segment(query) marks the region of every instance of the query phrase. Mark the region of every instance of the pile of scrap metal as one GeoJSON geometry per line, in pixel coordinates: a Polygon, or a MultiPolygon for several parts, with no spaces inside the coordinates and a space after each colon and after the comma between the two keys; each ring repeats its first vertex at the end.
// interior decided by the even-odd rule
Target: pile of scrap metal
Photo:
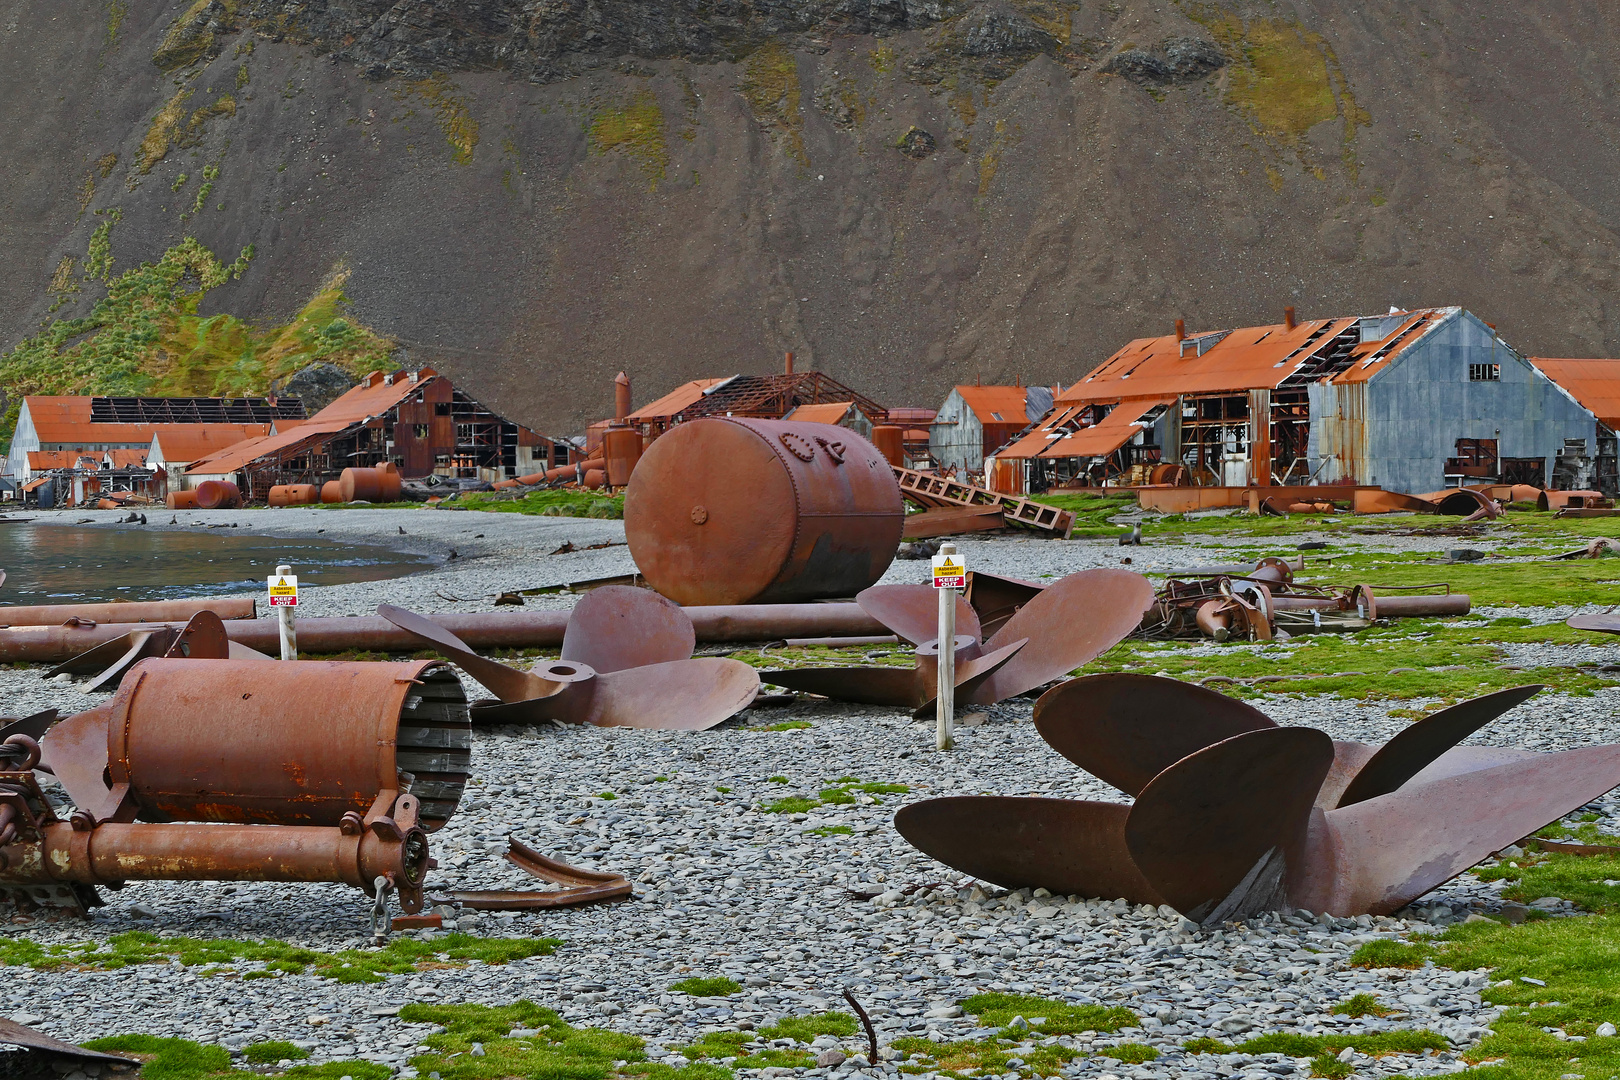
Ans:
{"type": "MultiPolygon", "coordinates": [[[[455,813],[471,769],[471,726],[465,694],[452,668],[441,662],[365,663],[229,659],[217,617],[205,612],[192,621],[204,631],[179,635],[189,654],[143,658],[128,669],[108,703],[57,722],[54,712],[0,723],[0,897],[25,912],[59,908],[82,915],[102,902],[96,886],[118,889],[131,880],[319,881],[351,884],[373,897],[373,929],[385,933],[386,897],[394,893],[407,914],[421,910],[431,860],[427,838],[455,813]],[[73,808],[63,820],[61,799],[48,796],[44,776],[53,776],[73,808]]],[[[627,895],[632,888],[624,878],[565,867],[514,844],[512,862],[564,889],[523,894],[450,893],[443,899],[468,906],[544,908],[627,895]]]]}
{"type": "Polygon", "coordinates": [[[1234,638],[1251,641],[1273,640],[1279,633],[1292,634],[1365,629],[1381,618],[1465,615],[1472,607],[1467,594],[1437,593],[1386,595],[1391,591],[1406,592],[1406,587],[1357,585],[1348,589],[1316,586],[1295,582],[1294,575],[1303,569],[1303,557],[1296,562],[1269,557],[1252,564],[1201,567],[1171,572],[1138,629],[1138,636],[1153,638],[1210,638],[1223,642],[1234,638]]]}
{"type": "Polygon", "coordinates": [[[1206,927],[1267,911],[1301,909],[1344,917],[1392,913],[1475,864],[1620,784],[1620,744],[1549,753],[1459,743],[1542,688],[1528,685],[1474,699],[1427,716],[1380,747],[1336,740],[1311,727],[1280,727],[1253,707],[1197,686],[1154,676],[1109,673],[1069,681],[1043,695],[1035,709],[1036,729],[1054,750],[1135,799],[1131,805],[1057,798],[974,796],[931,799],[898,811],[895,826],[912,845],[960,871],[1002,886],[1169,905],[1206,927]]]}
{"type": "Polygon", "coordinates": [[[94,1077],[103,1073],[112,1074],[136,1073],[141,1067],[141,1062],[133,1058],[95,1051],[56,1039],[39,1031],[4,1017],[0,1017],[0,1047],[14,1047],[11,1051],[0,1052],[0,1076],[22,1080],[77,1074],[94,1077]]]}
{"type": "MultiPolygon", "coordinates": [[[[1153,598],[1152,587],[1144,577],[1125,570],[1097,569],[1071,574],[1046,586],[977,574],[967,595],[957,600],[954,640],[956,700],[964,704],[987,705],[1025,693],[1064,676],[1107,650],[1137,626],[1153,598]],[[988,631],[980,620],[982,610],[992,623],[988,631]]],[[[809,667],[766,672],[760,677],[769,683],[842,701],[912,709],[920,714],[933,708],[939,651],[937,590],[925,585],[892,585],[869,588],[855,598],[864,611],[915,648],[913,666],[809,667]]]]}

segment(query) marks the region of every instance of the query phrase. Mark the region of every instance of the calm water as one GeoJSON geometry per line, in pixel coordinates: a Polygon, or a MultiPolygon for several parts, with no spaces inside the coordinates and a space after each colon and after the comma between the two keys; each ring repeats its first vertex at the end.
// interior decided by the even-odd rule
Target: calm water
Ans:
{"type": "Polygon", "coordinates": [[[0,567],[8,575],[0,590],[0,604],[37,604],[82,601],[159,600],[263,590],[266,577],[281,563],[293,565],[301,583],[332,585],[397,577],[427,567],[433,560],[372,545],[358,545],[320,539],[295,539],[247,535],[245,530],[209,529],[162,531],[135,526],[93,529],[35,523],[0,524],[0,567]]]}

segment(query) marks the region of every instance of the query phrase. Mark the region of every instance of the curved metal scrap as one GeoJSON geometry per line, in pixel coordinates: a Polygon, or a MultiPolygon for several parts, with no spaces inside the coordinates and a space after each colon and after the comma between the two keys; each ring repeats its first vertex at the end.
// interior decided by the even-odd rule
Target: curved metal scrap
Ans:
{"type": "Polygon", "coordinates": [[[978,614],[978,620],[984,634],[994,635],[1015,613],[1046,587],[1038,583],[976,571],[969,571],[964,595],[970,602],[978,614]]]}
{"type": "Polygon", "coordinates": [[[37,741],[42,738],[56,721],[59,714],[57,709],[47,709],[22,718],[0,717],[0,743],[14,735],[24,735],[37,741]]]}
{"type": "Polygon", "coordinates": [[[1376,755],[1378,748],[1361,742],[1334,740],[1334,761],[1316,797],[1315,805],[1323,811],[1339,805],[1343,793],[1367,762],[1376,755]]]}
{"type": "MultiPolygon", "coordinates": [[[[1200,922],[1214,913],[1251,872],[1279,853],[1271,884],[1279,893],[1283,886],[1282,876],[1302,854],[1312,804],[1333,760],[1332,741],[1324,733],[1309,728],[1273,728],[1239,734],[1186,757],[1155,777],[1141,792],[1126,821],[1125,838],[1131,856],[1149,882],[1175,909],[1200,922]]],[[[1278,906],[1273,903],[1247,903],[1232,915],[1278,906]]]]}
{"type": "MultiPolygon", "coordinates": [[[[856,601],[865,612],[882,623],[902,639],[915,646],[938,638],[939,607],[938,590],[926,584],[875,585],[857,594],[856,601]]],[[[958,594],[955,607],[955,634],[971,636],[975,642],[980,641],[981,634],[978,614],[968,600],[958,594]]]]}
{"type": "Polygon", "coordinates": [[[40,768],[55,775],[75,806],[82,808],[101,806],[109,790],[106,778],[109,764],[108,735],[110,705],[103,705],[57,722],[40,741],[42,753],[40,768]]]}
{"type": "Polygon", "coordinates": [[[595,678],[570,684],[562,691],[536,704],[545,718],[563,722],[663,730],[703,730],[722,722],[748,706],[757,695],[761,679],[752,667],[740,661],[714,657],[689,659],[597,674],[595,678]]]}
{"type": "Polygon", "coordinates": [[[1566,620],[1566,624],[1574,629],[1607,633],[1620,634],[1620,613],[1607,613],[1584,614],[1573,616],[1566,620]]]}
{"type": "Polygon", "coordinates": [[[1467,737],[1545,688],[1542,684],[1532,684],[1500,691],[1468,700],[1435,713],[1413,723],[1383,745],[1356,774],[1336,804],[1342,807],[1394,791],[1467,737]]]}
{"type": "Polygon", "coordinates": [[[1008,619],[985,645],[991,651],[1023,637],[1031,642],[1017,656],[981,683],[964,700],[973,704],[991,704],[1017,695],[1074,671],[1125,638],[1140,624],[1142,615],[1153,602],[1153,588],[1146,578],[1132,572],[1113,569],[1095,569],[1069,575],[1049,585],[1008,619]]]}
{"type": "Polygon", "coordinates": [[[1345,872],[1336,876],[1331,893],[1319,899],[1320,909],[1342,914],[1391,913],[1488,856],[1620,785],[1620,745],[1607,745],[1554,753],[1414,785],[1327,812],[1326,819],[1345,872]]]}
{"type": "Polygon", "coordinates": [[[569,617],[561,650],[561,659],[587,664],[599,673],[603,673],[691,658],[697,637],[691,620],[679,606],[649,589],[613,585],[592,589],[579,599],[569,617]]]}
{"type": "Polygon", "coordinates": [[[1040,736],[1063,756],[1104,781],[1135,797],[1156,775],[1188,755],[1244,732],[1277,727],[1267,716],[1247,704],[1205,688],[1169,678],[1122,673],[1106,673],[1069,680],[1046,692],[1035,705],[1034,720],[1040,736]]]}
{"type": "Polygon", "coordinates": [[[895,827],[913,846],[957,870],[1008,888],[1043,887],[1054,893],[1086,896],[1121,896],[1135,903],[1160,904],[1162,898],[1137,868],[1125,846],[1124,828],[1129,808],[1119,804],[1048,798],[970,796],[933,799],[904,807],[895,814],[895,827]]]}
{"type": "Polygon", "coordinates": [[[882,706],[916,709],[926,697],[918,667],[811,667],[764,672],[761,677],[764,681],[796,691],[821,695],[841,701],[882,706]]]}
{"type": "MultiPolygon", "coordinates": [[[[1015,656],[1027,643],[1029,639],[1019,639],[990,652],[985,652],[968,659],[958,659],[954,672],[954,685],[960,689],[960,696],[967,697],[986,679],[1015,656]]],[[[926,700],[914,710],[914,718],[920,718],[936,709],[938,682],[937,666],[932,668],[931,681],[926,682],[924,692],[926,700]]]]}
{"type": "Polygon", "coordinates": [[[162,656],[198,659],[229,659],[231,647],[223,621],[214,611],[205,610],[193,615],[162,656]]]}
{"type": "Polygon", "coordinates": [[[1405,786],[1415,786],[1451,776],[1457,776],[1539,756],[1536,752],[1522,749],[1490,746],[1458,746],[1447,751],[1408,781],[1405,786]]]}
{"type": "Polygon", "coordinates": [[[448,630],[408,609],[384,604],[377,607],[377,614],[401,629],[422,639],[447,659],[452,660],[504,702],[516,702],[545,697],[558,691],[561,685],[480,656],[448,630]]]}

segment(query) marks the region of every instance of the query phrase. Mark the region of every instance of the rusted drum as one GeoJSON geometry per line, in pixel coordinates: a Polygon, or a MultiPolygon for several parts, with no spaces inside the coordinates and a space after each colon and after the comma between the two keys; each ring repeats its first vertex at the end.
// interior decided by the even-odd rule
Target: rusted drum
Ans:
{"type": "Polygon", "coordinates": [[[242,506],[242,496],[236,485],[227,481],[208,480],[199,484],[195,492],[196,506],[202,509],[234,509],[242,506]]]}
{"type": "Polygon", "coordinates": [[[878,425],[873,428],[872,442],[874,446],[889,464],[896,466],[904,466],[904,454],[903,443],[904,429],[894,425],[878,425]]]}
{"type": "Polygon", "coordinates": [[[381,790],[399,789],[406,773],[409,792],[420,800],[424,828],[436,829],[456,810],[470,766],[471,728],[464,690],[451,668],[440,661],[381,663],[163,659],[141,661],[125,676],[115,697],[97,710],[108,713],[108,769],[113,784],[128,783],[142,820],[338,826],[349,812],[365,815],[381,790]]]}
{"type": "Polygon", "coordinates": [[[338,481],[343,501],[393,502],[399,499],[401,492],[401,479],[397,471],[390,466],[381,466],[376,468],[347,468],[343,470],[338,481]]]}
{"type": "Polygon", "coordinates": [[[625,528],[632,555],[649,584],[670,599],[686,606],[791,601],[852,595],[876,582],[893,560],[903,529],[903,505],[892,468],[872,444],[843,427],[805,422],[731,418],[708,418],[679,425],[655,441],[639,462],[625,497],[625,528]]]}
{"type": "Polygon", "coordinates": [[[611,487],[620,488],[627,486],[642,452],[642,438],[639,431],[628,427],[609,427],[603,435],[603,452],[607,482],[611,487]]]}
{"type": "Polygon", "coordinates": [[[165,506],[171,510],[186,509],[198,509],[198,501],[197,492],[192,490],[169,492],[165,498],[165,506]]]}
{"type": "Polygon", "coordinates": [[[586,471],[581,482],[583,487],[593,490],[601,489],[606,481],[606,472],[602,469],[592,469],[586,471]]]}
{"type": "Polygon", "coordinates": [[[320,489],[320,502],[327,504],[335,504],[344,501],[340,482],[335,480],[325,482],[320,489]]]}
{"type": "Polygon", "coordinates": [[[266,499],[270,506],[294,506],[314,504],[320,500],[320,491],[313,485],[296,484],[292,485],[277,485],[270,488],[266,499]]]}

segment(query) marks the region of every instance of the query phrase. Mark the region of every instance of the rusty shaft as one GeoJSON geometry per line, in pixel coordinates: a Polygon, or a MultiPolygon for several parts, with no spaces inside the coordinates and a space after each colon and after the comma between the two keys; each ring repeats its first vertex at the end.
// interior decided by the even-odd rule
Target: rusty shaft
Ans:
{"type": "Polygon", "coordinates": [[[158,602],[79,604],[0,607],[0,626],[60,626],[72,619],[93,623],[185,622],[201,611],[208,610],[227,620],[248,620],[256,617],[255,599],[248,597],[218,597],[158,602]]]}

